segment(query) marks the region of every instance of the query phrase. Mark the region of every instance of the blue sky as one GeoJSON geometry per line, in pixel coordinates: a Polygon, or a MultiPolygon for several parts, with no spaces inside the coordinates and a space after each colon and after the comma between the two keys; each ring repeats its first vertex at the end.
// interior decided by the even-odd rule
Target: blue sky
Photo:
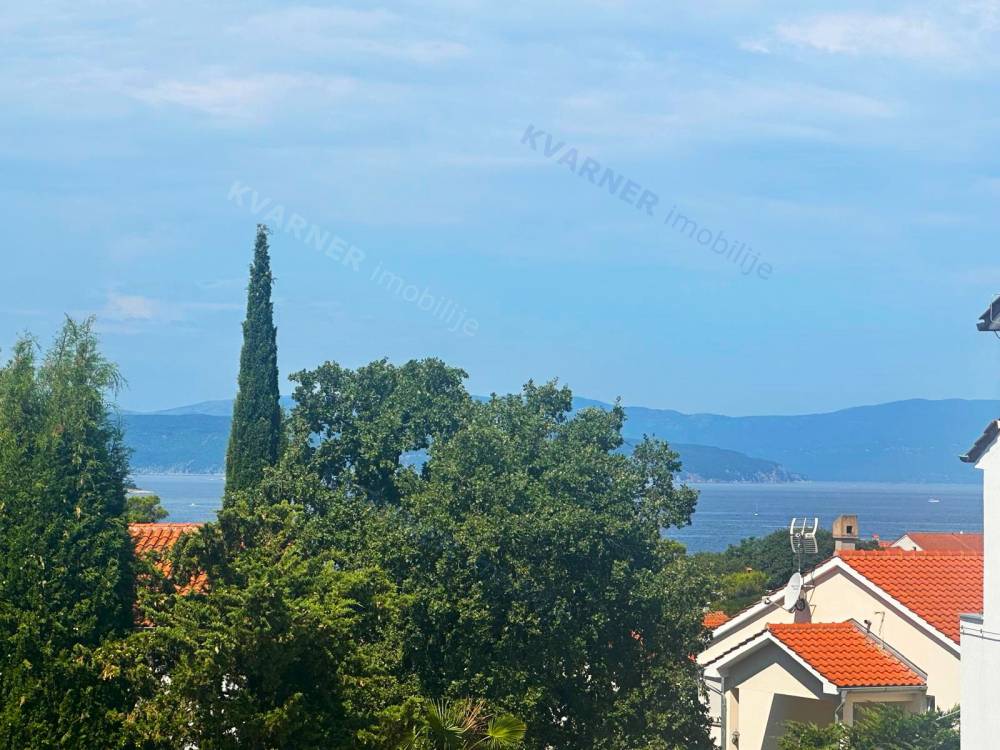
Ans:
{"type": "Polygon", "coordinates": [[[529,379],[561,378],[583,396],[658,407],[737,414],[797,413],[901,398],[1000,397],[1000,342],[974,331],[975,319],[1000,287],[1000,2],[838,4],[700,1],[679,9],[660,2],[491,3],[462,0],[370,5],[245,2],[37,2],[0,14],[0,204],[6,273],[0,278],[0,322],[5,350],[20,331],[49,339],[65,315],[97,314],[104,345],[130,382],[121,404],[145,410],[234,395],[246,273],[257,220],[271,223],[282,374],[333,359],[352,367],[383,356],[397,361],[433,354],[468,370],[473,392],[509,391],[529,379]],[[763,279],[664,221],[672,208],[711,233],[744,242],[770,271],[763,279]],[[654,211],[642,210],[577,173],[585,157],[658,197],[654,211]],[[530,124],[564,145],[552,158],[522,138],[530,124]],[[576,148],[577,168],[558,159],[576,148]]]}

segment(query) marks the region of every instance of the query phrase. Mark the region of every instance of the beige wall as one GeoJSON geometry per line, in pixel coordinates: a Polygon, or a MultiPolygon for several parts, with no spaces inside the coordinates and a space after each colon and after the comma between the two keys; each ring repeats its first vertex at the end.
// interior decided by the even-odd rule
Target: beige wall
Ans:
{"type": "MultiPolygon", "coordinates": [[[[862,623],[866,620],[872,621],[872,631],[929,675],[927,694],[935,698],[938,707],[946,710],[960,703],[960,659],[954,649],[944,644],[886,601],[876,596],[841,570],[835,568],[815,580],[806,580],[815,586],[804,593],[809,605],[804,612],[788,612],[777,606],[765,607],[751,619],[713,642],[698,657],[698,663],[705,664],[758,633],[769,623],[810,622],[840,622],[852,619],[862,623]]],[[[710,695],[709,708],[714,719],[720,717],[720,701],[710,695]]]]}
{"type": "Polygon", "coordinates": [[[723,672],[727,684],[737,686],[727,692],[729,714],[725,750],[737,750],[737,745],[731,742],[733,730],[739,732],[739,750],[776,750],[787,721],[809,722],[825,725],[833,721],[840,697],[824,695],[821,682],[779,647],[769,643],[757,651],[741,659],[723,672]]]}
{"type": "Polygon", "coordinates": [[[888,692],[858,692],[848,693],[842,713],[844,723],[853,724],[855,720],[859,718],[864,709],[875,704],[891,704],[904,708],[912,713],[919,713],[927,709],[925,694],[921,692],[886,691],[888,692]]]}
{"type": "Polygon", "coordinates": [[[960,698],[961,668],[960,657],[955,652],[958,644],[951,648],[917,625],[907,616],[884,601],[877,599],[857,582],[841,573],[829,577],[813,594],[811,600],[813,621],[826,622],[850,619],[860,622],[871,621],[873,634],[881,638],[927,674],[927,694],[934,697],[938,707],[946,710],[958,705],[960,698]]]}

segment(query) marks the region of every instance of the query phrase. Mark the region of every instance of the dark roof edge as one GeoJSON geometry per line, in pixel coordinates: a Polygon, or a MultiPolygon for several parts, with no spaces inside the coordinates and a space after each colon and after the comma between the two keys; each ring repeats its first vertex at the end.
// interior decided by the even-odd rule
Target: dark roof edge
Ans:
{"type": "Polygon", "coordinates": [[[966,463],[977,463],[1000,433],[1000,420],[992,420],[987,426],[983,433],[965,455],[960,456],[960,460],[966,463]]]}
{"type": "Polygon", "coordinates": [[[1000,330],[1000,296],[998,296],[980,317],[977,323],[977,329],[982,332],[989,331],[996,331],[1000,330]]]}

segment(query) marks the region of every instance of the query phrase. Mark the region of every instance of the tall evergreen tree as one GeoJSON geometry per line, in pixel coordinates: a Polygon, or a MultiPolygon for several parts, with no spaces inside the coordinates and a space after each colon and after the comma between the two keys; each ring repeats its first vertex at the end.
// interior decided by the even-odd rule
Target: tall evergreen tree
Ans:
{"type": "Polygon", "coordinates": [[[227,494],[252,487],[261,480],[265,467],[273,465],[278,460],[281,428],[277,360],[276,329],[273,322],[272,281],[266,225],[258,225],[253,260],[250,271],[246,319],[243,325],[244,342],[241,354],[237,394],[227,455],[226,482],[227,494]]]}
{"type": "Polygon", "coordinates": [[[105,640],[123,634],[132,625],[133,581],[132,547],[124,521],[127,456],[119,426],[111,418],[106,396],[120,383],[116,368],[100,355],[90,322],[79,323],[68,321],[45,359],[37,362],[35,342],[25,338],[16,345],[9,363],[0,369],[0,748],[115,747],[113,714],[122,701],[116,687],[88,665],[88,654],[105,640]]]}

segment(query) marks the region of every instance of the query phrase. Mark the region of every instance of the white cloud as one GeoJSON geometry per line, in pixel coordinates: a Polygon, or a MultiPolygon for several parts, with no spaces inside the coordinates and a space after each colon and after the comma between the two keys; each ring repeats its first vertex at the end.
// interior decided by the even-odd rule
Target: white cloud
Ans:
{"type": "Polygon", "coordinates": [[[236,28],[242,32],[265,36],[298,35],[311,38],[325,35],[330,36],[347,33],[370,32],[384,28],[400,20],[398,16],[383,9],[363,10],[327,7],[298,6],[260,13],[251,17],[236,28]]]}
{"type": "Polygon", "coordinates": [[[1000,0],[969,0],[957,3],[957,10],[970,18],[983,30],[995,30],[1000,28],[1000,0]]]}
{"type": "Polygon", "coordinates": [[[739,48],[744,51],[760,54],[770,54],[771,51],[769,46],[764,41],[756,40],[746,40],[739,43],[739,48]]]}
{"type": "Polygon", "coordinates": [[[957,41],[929,17],[901,15],[881,15],[865,13],[823,14],[800,22],[779,24],[775,31],[777,38],[784,42],[829,53],[919,59],[950,57],[958,52],[957,41]]]}
{"type": "Polygon", "coordinates": [[[194,301],[173,303],[138,294],[124,294],[117,291],[109,291],[104,307],[98,312],[98,320],[105,326],[119,324],[113,329],[118,332],[139,333],[144,324],[173,324],[192,320],[204,314],[242,312],[245,304],[240,302],[194,301]]]}
{"type": "Polygon", "coordinates": [[[897,105],[890,101],[843,89],[803,84],[708,76],[685,89],[663,86],[654,98],[647,87],[629,90],[622,86],[615,94],[600,95],[590,91],[561,99],[562,111],[547,124],[553,131],[589,141],[573,145],[597,148],[611,136],[629,143],[640,143],[646,150],[655,142],[658,147],[698,139],[752,139],[762,135],[795,139],[830,141],[842,140],[861,128],[869,135],[872,122],[893,119],[897,114],[897,105]]]}
{"type": "Polygon", "coordinates": [[[299,6],[258,14],[229,30],[233,33],[279,51],[290,50],[327,56],[372,56],[424,64],[431,64],[463,57],[470,53],[468,47],[460,42],[423,35],[413,21],[381,9],[364,11],[342,8],[323,8],[299,6]]]}
{"type": "Polygon", "coordinates": [[[108,293],[108,298],[104,308],[99,317],[119,322],[148,321],[162,319],[165,314],[165,308],[161,303],[151,298],[138,295],[130,295],[113,292],[108,293]]]}
{"type": "Polygon", "coordinates": [[[353,79],[341,76],[263,74],[242,77],[228,76],[214,76],[199,80],[167,80],[131,90],[132,95],[139,100],[158,106],[169,105],[192,109],[219,118],[256,119],[268,113],[276,103],[290,96],[314,96],[318,98],[342,97],[356,90],[357,84],[353,79]]]}

